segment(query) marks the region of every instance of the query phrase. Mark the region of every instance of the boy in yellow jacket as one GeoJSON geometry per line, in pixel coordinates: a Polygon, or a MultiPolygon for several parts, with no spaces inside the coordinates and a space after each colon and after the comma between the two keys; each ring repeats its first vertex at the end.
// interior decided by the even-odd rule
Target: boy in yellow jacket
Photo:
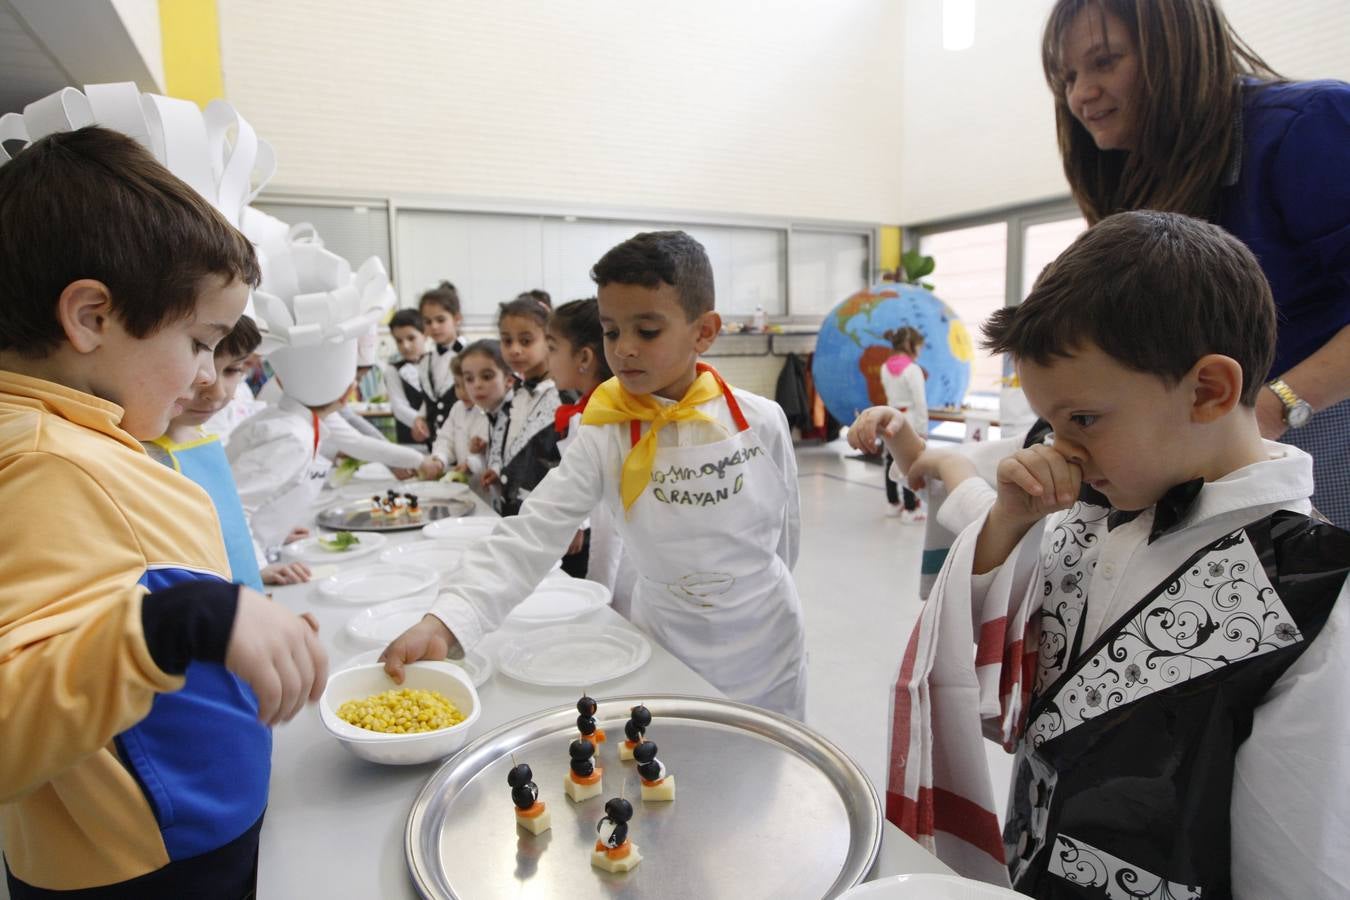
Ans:
{"type": "Polygon", "coordinates": [[[240,898],[251,893],[270,768],[270,725],[291,717],[321,692],[326,676],[326,658],[311,625],[251,590],[232,584],[217,516],[204,490],[146,456],[140,442],[160,436],[200,386],[214,380],[212,349],[233,328],[260,273],[251,244],[197,194],[125,135],[92,126],[39,139],[0,168],[0,505],[6,521],[0,577],[0,822],[11,897],[151,897],[240,898]]]}

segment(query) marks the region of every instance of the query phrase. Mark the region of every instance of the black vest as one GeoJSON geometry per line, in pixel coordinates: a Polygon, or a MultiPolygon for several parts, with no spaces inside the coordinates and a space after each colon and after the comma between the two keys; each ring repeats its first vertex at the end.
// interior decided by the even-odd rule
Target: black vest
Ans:
{"type": "Polygon", "coordinates": [[[1004,836],[1014,889],[1038,898],[1199,897],[1210,900],[1231,897],[1230,801],[1237,750],[1250,733],[1254,711],[1273,684],[1321,632],[1350,569],[1350,533],[1284,510],[1253,523],[1201,549],[1076,657],[1052,684],[1032,698],[1018,754],[1004,836]]]}

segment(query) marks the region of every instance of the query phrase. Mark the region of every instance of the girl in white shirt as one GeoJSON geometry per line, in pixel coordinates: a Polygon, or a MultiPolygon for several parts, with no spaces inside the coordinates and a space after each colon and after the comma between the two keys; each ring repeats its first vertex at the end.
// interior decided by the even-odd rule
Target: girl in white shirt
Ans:
{"type": "MultiPolygon", "coordinates": [[[[922,333],[909,325],[887,331],[884,335],[895,351],[881,367],[880,378],[888,405],[902,411],[917,434],[926,436],[928,416],[924,373],[917,362],[924,340],[922,333]]],[[[925,517],[918,496],[906,485],[898,485],[891,477],[890,471],[892,460],[888,452],[884,461],[884,476],[887,498],[891,505],[891,514],[898,515],[906,522],[922,522],[925,517]]]]}

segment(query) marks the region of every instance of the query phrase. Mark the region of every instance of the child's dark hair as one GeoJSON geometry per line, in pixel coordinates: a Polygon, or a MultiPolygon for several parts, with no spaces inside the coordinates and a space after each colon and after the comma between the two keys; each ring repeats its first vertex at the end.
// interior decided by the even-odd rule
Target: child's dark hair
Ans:
{"type": "Polygon", "coordinates": [[[663,283],[675,287],[688,321],[692,321],[702,314],[715,308],[714,280],[711,264],[703,246],[682,230],[640,233],[607,251],[591,270],[591,278],[600,288],[612,283],[634,285],[654,289],[663,283]]]}
{"type": "Polygon", "coordinates": [[[550,314],[550,308],[542,305],[540,301],[528,294],[524,294],[511,301],[499,304],[498,324],[507,317],[517,317],[529,319],[535,321],[542,329],[547,327],[550,314]]]}
{"type": "Polygon", "coordinates": [[[513,377],[513,373],[502,355],[500,341],[493,339],[481,339],[468,345],[456,357],[462,367],[464,359],[471,355],[478,354],[486,356],[502,371],[508,380],[513,377]]]}
{"type": "Polygon", "coordinates": [[[890,343],[893,349],[899,352],[906,352],[912,350],[916,352],[925,342],[924,334],[912,326],[903,326],[896,329],[887,330],[882,336],[890,343]]]}
{"type": "Polygon", "coordinates": [[[1180,214],[1137,210],[1107,217],[1083,234],[1042,272],[1024,303],[997,311],[984,325],[985,348],[1044,365],[1073,354],[1085,344],[1093,344],[1125,366],[1177,383],[1203,355],[1214,353],[1229,356],[1241,365],[1244,381],[1240,402],[1253,407],[1273,361],[1276,317],[1270,288],[1256,259],[1245,245],[1221,228],[1180,214]]]}
{"type": "Polygon", "coordinates": [[[0,350],[12,350],[37,359],[61,344],[65,334],[56,314],[57,300],[68,285],[83,278],[103,282],[111,297],[110,310],[132,337],[142,339],[194,312],[203,280],[210,276],[256,286],[261,274],[252,244],[193,189],[158,163],[146,149],[126,135],[94,125],[69,132],[52,134],[33,143],[0,168],[0,350]]]}
{"type": "Polygon", "coordinates": [[[255,351],[261,343],[262,338],[260,330],[252,318],[247,315],[241,315],[234,327],[219,343],[214,352],[215,359],[235,359],[247,356],[255,351]]]}
{"type": "Polygon", "coordinates": [[[516,297],[517,300],[524,299],[532,299],[544,306],[547,310],[552,310],[552,304],[551,295],[546,291],[537,288],[523,292],[516,297]]]}
{"type": "Polygon", "coordinates": [[[418,308],[420,310],[430,303],[441,307],[453,316],[461,316],[461,302],[456,287],[449,281],[441,281],[436,287],[424,292],[419,299],[418,308]]]}
{"type": "Polygon", "coordinates": [[[591,348],[597,361],[598,375],[601,381],[610,379],[613,375],[605,356],[603,342],[603,329],[600,323],[597,298],[593,297],[568,302],[557,308],[549,320],[548,330],[567,341],[575,352],[584,347],[591,348]]]}
{"type": "Polygon", "coordinates": [[[461,353],[457,354],[451,358],[450,365],[450,370],[453,376],[457,378],[462,377],[462,370],[463,364],[462,360],[463,354],[463,350],[461,353]]]}
{"type": "Polygon", "coordinates": [[[389,327],[391,333],[395,328],[410,327],[420,332],[425,330],[424,320],[419,311],[414,309],[400,309],[390,318],[389,327]]]}

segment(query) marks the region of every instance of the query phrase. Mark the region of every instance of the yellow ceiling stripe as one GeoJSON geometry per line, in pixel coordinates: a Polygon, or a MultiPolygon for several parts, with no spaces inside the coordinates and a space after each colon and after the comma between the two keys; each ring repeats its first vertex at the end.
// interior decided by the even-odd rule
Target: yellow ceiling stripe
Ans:
{"type": "Polygon", "coordinates": [[[221,66],[219,24],[216,0],[160,0],[159,7],[165,77],[165,92],[170,96],[191,100],[204,107],[210,101],[224,96],[223,74],[221,66]]]}

